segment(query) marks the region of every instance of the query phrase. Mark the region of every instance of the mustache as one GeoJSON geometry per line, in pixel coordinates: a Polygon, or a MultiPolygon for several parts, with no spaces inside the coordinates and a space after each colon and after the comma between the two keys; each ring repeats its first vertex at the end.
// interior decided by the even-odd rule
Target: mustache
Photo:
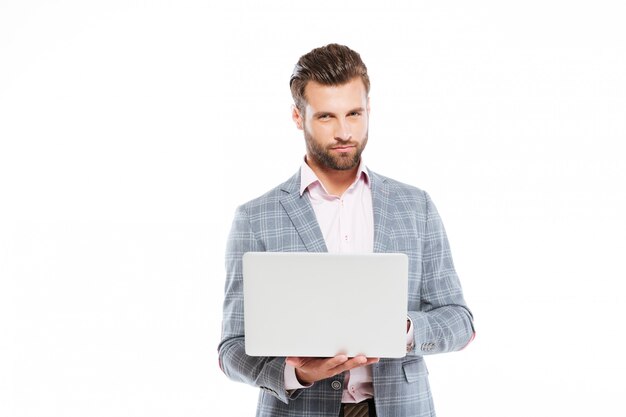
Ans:
{"type": "Polygon", "coordinates": [[[332,144],[327,146],[327,149],[332,149],[338,147],[352,146],[357,147],[359,146],[359,143],[352,140],[341,140],[335,139],[335,143],[332,144]]]}

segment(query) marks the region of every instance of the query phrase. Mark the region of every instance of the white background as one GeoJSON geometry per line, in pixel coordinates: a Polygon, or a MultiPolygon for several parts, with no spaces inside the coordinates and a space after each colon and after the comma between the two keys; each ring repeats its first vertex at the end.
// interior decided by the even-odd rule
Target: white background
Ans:
{"type": "Polygon", "coordinates": [[[626,7],[619,1],[362,2],[26,1],[0,1],[0,415],[10,417],[254,415],[257,389],[229,381],[217,368],[224,272],[223,250],[235,207],[279,183],[297,171],[304,149],[302,136],[290,120],[289,76],[298,56],[329,42],[345,43],[362,54],[372,79],[370,141],[365,156],[370,169],[425,189],[433,196],[446,225],[467,300],[476,317],[477,339],[466,351],[427,358],[438,415],[525,416],[584,415],[623,416],[625,319],[626,177],[623,142],[626,138],[626,7]]]}

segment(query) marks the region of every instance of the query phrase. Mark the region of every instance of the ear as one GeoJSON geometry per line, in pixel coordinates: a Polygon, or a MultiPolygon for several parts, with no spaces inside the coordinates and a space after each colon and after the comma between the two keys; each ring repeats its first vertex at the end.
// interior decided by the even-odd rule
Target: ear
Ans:
{"type": "Polygon", "coordinates": [[[367,105],[366,107],[368,115],[369,117],[370,111],[370,98],[368,95],[367,100],[367,105]]]}
{"type": "Polygon", "coordinates": [[[292,105],[292,119],[296,125],[297,129],[303,130],[303,118],[298,109],[295,105],[292,105]]]}

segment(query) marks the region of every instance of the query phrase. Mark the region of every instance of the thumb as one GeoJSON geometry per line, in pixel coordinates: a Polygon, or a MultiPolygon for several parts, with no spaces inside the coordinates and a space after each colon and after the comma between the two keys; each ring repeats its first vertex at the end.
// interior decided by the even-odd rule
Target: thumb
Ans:
{"type": "Polygon", "coordinates": [[[299,357],[287,357],[286,359],[286,363],[291,366],[295,368],[301,367],[303,364],[303,359],[299,357]]]}

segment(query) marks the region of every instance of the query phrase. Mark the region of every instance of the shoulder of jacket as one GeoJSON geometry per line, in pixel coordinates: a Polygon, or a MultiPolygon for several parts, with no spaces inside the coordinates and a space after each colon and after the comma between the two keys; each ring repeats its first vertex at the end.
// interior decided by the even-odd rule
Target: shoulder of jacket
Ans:
{"type": "Polygon", "coordinates": [[[370,171],[370,175],[373,181],[386,184],[392,192],[414,199],[420,203],[425,203],[429,198],[428,193],[422,189],[382,175],[374,172],[370,171]]]}
{"type": "Polygon", "coordinates": [[[299,170],[297,173],[286,181],[255,198],[239,206],[239,209],[243,209],[248,213],[266,209],[268,205],[279,204],[282,197],[289,192],[299,192],[296,186],[297,184],[299,187],[299,170]]]}

